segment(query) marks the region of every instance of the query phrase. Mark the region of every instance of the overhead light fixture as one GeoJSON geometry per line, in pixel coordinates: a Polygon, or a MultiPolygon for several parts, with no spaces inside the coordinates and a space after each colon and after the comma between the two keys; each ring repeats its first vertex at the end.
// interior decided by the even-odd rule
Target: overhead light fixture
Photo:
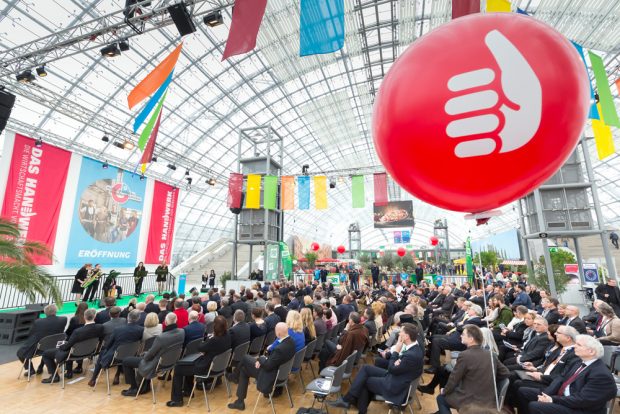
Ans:
{"type": "Polygon", "coordinates": [[[145,177],[144,174],[141,174],[139,178],[141,182],[142,181],[146,178],[145,177]]]}
{"type": "Polygon", "coordinates": [[[182,36],[190,34],[196,31],[196,27],[192,19],[189,11],[186,5],[182,2],[169,6],[167,9],[180,35],[182,36]]]}
{"type": "Polygon", "coordinates": [[[173,164],[168,164],[167,167],[172,170],[175,171],[176,171],[177,167],[173,164]]]}
{"type": "Polygon", "coordinates": [[[109,165],[107,161],[107,160],[103,163],[102,168],[104,169],[108,169],[109,165]]]}
{"type": "Polygon", "coordinates": [[[336,180],[332,178],[329,181],[329,188],[331,189],[335,189],[336,187],[336,180]]]}
{"type": "Polygon", "coordinates": [[[193,181],[193,178],[191,177],[187,177],[186,180],[187,181],[189,185],[191,185],[193,181]]]}
{"type": "Polygon", "coordinates": [[[186,176],[189,176],[190,175],[190,171],[188,170],[186,170],[185,173],[186,176]]]}
{"type": "Polygon", "coordinates": [[[110,58],[118,56],[122,53],[121,52],[118,47],[116,43],[114,43],[107,46],[106,46],[100,50],[101,55],[107,58],[110,58]]]}
{"type": "Polygon", "coordinates": [[[151,159],[151,162],[157,162],[157,156],[154,155],[151,159]]]}
{"type": "Polygon", "coordinates": [[[302,167],[302,174],[304,175],[308,175],[309,166],[308,164],[304,164],[302,167]]]}
{"type": "Polygon", "coordinates": [[[128,39],[124,39],[120,41],[119,40],[118,45],[119,47],[121,52],[125,52],[129,50],[130,49],[128,39]]]}
{"type": "Polygon", "coordinates": [[[208,14],[204,17],[203,22],[210,27],[215,27],[219,25],[223,24],[223,17],[221,11],[216,11],[208,14]]]}
{"type": "Polygon", "coordinates": [[[47,76],[47,72],[44,65],[42,65],[36,69],[37,74],[39,77],[43,77],[47,76]]]}
{"type": "Polygon", "coordinates": [[[100,139],[104,142],[109,142],[109,136],[108,138],[107,134],[104,133],[104,136],[100,139]]]}
{"type": "Polygon", "coordinates": [[[39,148],[42,147],[43,142],[41,138],[39,138],[35,143],[35,147],[39,148]]]}
{"type": "Polygon", "coordinates": [[[123,144],[124,149],[129,150],[133,150],[135,146],[134,143],[128,140],[125,140],[123,144]]]}
{"type": "Polygon", "coordinates": [[[114,140],[113,145],[116,147],[120,149],[125,149],[124,143],[119,141],[115,141],[114,140]]]}
{"type": "Polygon", "coordinates": [[[214,178],[210,178],[206,181],[208,185],[213,186],[216,184],[216,180],[214,178]]]}
{"type": "Polygon", "coordinates": [[[24,70],[24,71],[17,75],[16,76],[16,80],[21,83],[23,84],[27,84],[31,83],[35,81],[35,76],[33,75],[31,70],[24,70]]]}

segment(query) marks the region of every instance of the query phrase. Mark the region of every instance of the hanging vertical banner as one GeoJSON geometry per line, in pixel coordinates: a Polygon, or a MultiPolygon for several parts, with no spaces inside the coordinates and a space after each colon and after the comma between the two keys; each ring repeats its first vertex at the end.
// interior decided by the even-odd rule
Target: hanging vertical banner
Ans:
{"type": "Polygon", "coordinates": [[[245,208],[252,209],[260,209],[261,175],[252,174],[248,174],[247,177],[246,202],[245,208]]]}
{"type": "Polygon", "coordinates": [[[617,89],[619,94],[620,94],[620,78],[616,80],[615,83],[617,89]]]}
{"type": "Polygon", "coordinates": [[[317,54],[322,54],[334,52],[342,48],[344,44],[344,33],[345,29],[344,20],[344,0],[301,0],[300,27],[300,56],[305,56],[317,54]]]}
{"type": "Polygon", "coordinates": [[[161,121],[161,117],[164,110],[160,111],[154,128],[152,132],[149,140],[146,145],[140,161],[142,175],[146,169],[146,164],[148,164],[152,159],[161,121]]]}
{"type": "Polygon", "coordinates": [[[80,172],[65,262],[65,267],[80,267],[85,263],[98,263],[113,266],[133,266],[143,258],[138,258],[138,246],[143,210],[146,181],[141,180],[139,176],[118,168],[109,167],[105,168],[103,163],[83,156],[80,172]]]}
{"type": "Polygon", "coordinates": [[[155,180],[153,194],[153,198],[150,221],[147,246],[144,261],[147,264],[157,264],[163,261],[170,264],[171,258],[176,212],[179,189],[155,180]]]}
{"type": "Polygon", "coordinates": [[[241,208],[242,201],[243,179],[243,175],[239,173],[230,173],[228,185],[228,193],[227,204],[229,208],[241,208]]]}
{"type": "Polygon", "coordinates": [[[231,25],[222,59],[222,61],[232,56],[246,53],[254,49],[256,45],[256,41],[259,30],[266,8],[267,0],[236,0],[233,8],[231,25]]]}
{"type": "Polygon", "coordinates": [[[265,209],[274,210],[277,208],[277,186],[278,176],[264,176],[263,181],[263,204],[265,209]]]}
{"type": "Polygon", "coordinates": [[[320,210],[321,209],[328,209],[327,194],[327,185],[326,176],[314,176],[315,202],[315,208],[320,210]]]}
{"type": "Polygon", "coordinates": [[[473,263],[471,247],[471,239],[469,236],[466,241],[466,274],[467,272],[468,279],[471,285],[474,286],[474,280],[473,263]]]}
{"type": "Polygon", "coordinates": [[[306,210],[310,208],[310,176],[297,176],[298,184],[298,197],[299,209],[306,210]]]}
{"type": "Polygon", "coordinates": [[[612,134],[610,127],[606,125],[602,120],[592,119],[592,128],[595,140],[598,158],[601,160],[615,153],[615,147],[612,134]]]}
{"type": "Polygon", "coordinates": [[[489,12],[511,12],[511,2],[508,0],[487,0],[486,11],[489,12]]]}
{"type": "Polygon", "coordinates": [[[156,92],[150,99],[142,110],[138,115],[134,121],[133,132],[136,133],[141,125],[142,125],[148,116],[158,103],[166,91],[172,79],[174,71],[173,70],[165,81],[156,92]]]}
{"type": "MultiPolygon", "coordinates": [[[[599,113],[596,104],[595,100],[594,91],[588,76],[588,81],[590,88],[590,98],[591,104],[589,114],[589,119],[600,119],[599,113]]],[[[582,46],[573,41],[571,42],[577,50],[584,64],[586,71],[588,70],[587,64],[583,50],[582,46]]]]}
{"type": "Polygon", "coordinates": [[[352,176],[352,208],[364,208],[365,206],[364,180],[364,176],[352,176]]]}
{"type": "Polygon", "coordinates": [[[290,210],[294,209],[294,192],[295,182],[293,176],[281,176],[281,210],[290,210]]]}
{"type": "Polygon", "coordinates": [[[388,204],[387,179],[387,173],[378,173],[373,175],[374,183],[374,204],[377,206],[384,206],[388,204]]]}
{"type": "Polygon", "coordinates": [[[517,13],[525,15],[528,15],[529,17],[529,13],[525,10],[520,8],[517,8],[517,13]]]}
{"type": "Polygon", "coordinates": [[[471,14],[478,13],[480,12],[480,0],[452,0],[452,19],[456,19],[456,18],[471,14]]]}
{"type": "Polygon", "coordinates": [[[409,231],[402,231],[402,239],[403,243],[410,243],[411,239],[411,232],[409,231]]]}
{"type": "Polygon", "coordinates": [[[286,278],[290,280],[292,276],[292,261],[288,245],[284,242],[279,242],[279,247],[283,272],[283,273],[286,278]]]}
{"type": "Polygon", "coordinates": [[[592,69],[596,82],[599,100],[602,119],[606,125],[620,127],[620,120],[616,111],[603,61],[599,56],[592,52],[588,51],[592,69]]]}
{"type": "Polygon", "coordinates": [[[394,234],[394,243],[397,244],[401,244],[403,242],[402,239],[402,235],[400,231],[395,231],[394,234]]]}
{"type": "MultiPolygon", "coordinates": [[[[53,252],[57,230],[58,220],[71,156],[71,152],[44,143],[37,147],[35,140],[15,133],[12,154],[2,207],[1,216],[17,224],[20,232],[20,241],[29,241],[43,243],[53,252]]],[[[53,264],[52,257],[32,257],[35,263],[41,265],[49,265],[53,264]]],[[[5,139],[9,139],[8,131],[5,139]]]]}

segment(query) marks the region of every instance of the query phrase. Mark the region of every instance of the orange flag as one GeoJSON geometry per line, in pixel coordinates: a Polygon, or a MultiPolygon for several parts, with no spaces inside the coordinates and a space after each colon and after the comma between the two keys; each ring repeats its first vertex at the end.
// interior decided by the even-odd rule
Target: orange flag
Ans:
{"type": "Polygon", "coordinates": [[[157,90],[165,81],[174,68],[176,64],[181,51],[183,42],[176,47],[176,49],[161,62],[128,94],[128,105],[130,109],[157,90]]]}
{"type": "Polygon", "coordinates": [[[294,209],[294,188],[295,182],[293,176],[281,176],[281,210],[290,210],[294,209]]]}

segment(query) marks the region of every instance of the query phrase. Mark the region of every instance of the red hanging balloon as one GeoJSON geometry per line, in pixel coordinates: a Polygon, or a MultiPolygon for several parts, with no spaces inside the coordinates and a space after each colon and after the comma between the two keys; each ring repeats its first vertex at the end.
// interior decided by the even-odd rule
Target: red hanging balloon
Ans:
{"type": "Polygon", "coordinates": [[[432,246],[436,246],[439,242],[439,240],[436,236],[432,236],[431,238],[430,236],[430,242],[432,246]]]}
{"type": "Polygon", "coordinates": [[[406,249],[404,247],[400,247],[397,249],[397,253],[399,257],[403,257],[406,253],[406,249]]]}
{"type": "Polygon", "coordinates": [[[318,251],[320,249],[320,245],[317,243],[316,242],[312,242],[311,245],[311,249],[314,251],[318,251]]]}
{"type": "Polygon", "coordinates": [[[346,253],[345,252],[346,250],[344,246],[343,245],[339,245],[337,248],[337,252],[340,254],[346,253]]]}
{"type": "Polygon", "coordinates": [[[389,174],[407,191],[419,199],[439,207],[457,211],[480,212],[496,208],[526,195],[553,175],[573,151],[582,133],[590,105],[590,91],[585,68],[574,46],[561,34],[541,21],[515,13],[471,14],[452,20],[414,42],[392,66],[382,83],[374,105],[373,122],[373,135],[378,155],[389,174]],[[479,179],[456,172],[477,171],[479,179]],[[421,148],[433,157],[418,157],[421,148]]]}

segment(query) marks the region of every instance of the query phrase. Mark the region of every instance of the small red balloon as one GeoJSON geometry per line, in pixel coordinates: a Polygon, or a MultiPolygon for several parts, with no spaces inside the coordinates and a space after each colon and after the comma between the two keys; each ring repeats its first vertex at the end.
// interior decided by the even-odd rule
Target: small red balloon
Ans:
{"type": "Polygon", "coordinates": [[[400,247],[397,249],[397,253],[399,257],[403,257],[406,253],[406,249],[402,247],[400,247]]]}
{"type": "Polygon", "coordinates": [[[430,242],[432,246],[436,246],[438,244],[439,240],[436,236],[432,236],[430,239],[430,242]]]}
{"type": "Polygon", "coordinates": [[[318,251],[320,249],[320,245],[318,243],[314,242],[312,242],[311,247],[312,250],[314,251],[318,251]]]}
{"type": "Polygon", "coordinates": [[[337,248],[337,252],[340,254],[343,254],[346,250],[344,246],[343,245],[339,245],[337,248]]]}

